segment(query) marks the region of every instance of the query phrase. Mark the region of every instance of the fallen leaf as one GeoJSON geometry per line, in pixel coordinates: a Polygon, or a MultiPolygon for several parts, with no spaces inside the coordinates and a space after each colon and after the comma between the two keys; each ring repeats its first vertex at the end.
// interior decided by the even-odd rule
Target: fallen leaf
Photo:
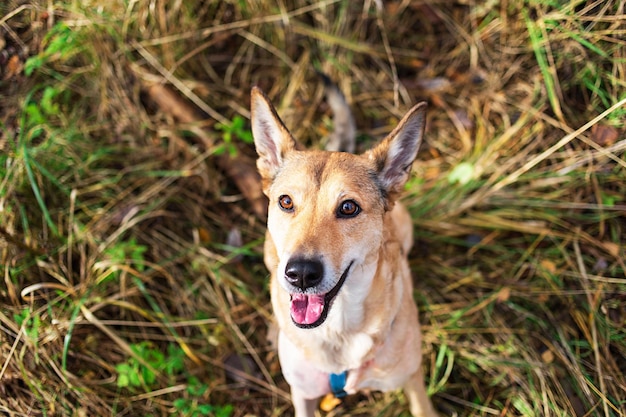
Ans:
{"type": "Polygon", "coordinates": [[[543,362],[549,364],[553,362],[555,357],[553,352],[552,351],[548,349],[549,350],[545,350],[541,355],[543,362]]]}
{"type": "Polygon", "coordinates": [[[428,93],[433,93],[442,91],[450,87],[451,83],[449,79],[444,77],[435,77],[431,78],[421,79],[417,81],[417,85],[428,93]]]}
{"type": "Polygon", "coordinates": [[[385,14],[388,16],[392,16],[397,14],[400,6],[402,4],[399,2],[387,2],[384,7],[385,7],[385,14]]]}
{"type": "Polygon", "coordinates": [[[424,174],[424,178],[427,180],[431,180],[435,179],[439,177],[441,173],[439,166],[432,166],[425,169],[424,174]]]}
{"type": "Polygon", "coordinates": [[[426,66],[426,62],[423,60],[415,58],[414,58],[409,61],[409,66],[415,69],[420,69],[426,66]]]}
{"type": "Polygon", "coordinates": [[[330,412],[340,404],[341,404],[341,400],[337,398],[332,394],[329,393],[324,397],[320,403],[320,409],[325,412],[330,412]]]}
{"type": "Polygon", "coordinates": [[[619,257],[621,250],[621,246],[613,242],[603,242],[602,244],[604,248],[608,253],[614,257],[619,257]]]}
{"type": "Polygon", "coordinates": [[[9,59],[6,65],[4,79],[7,80],[13,77],[22,71],[23,67],[23,63],[21,59],[20,59],[18,55],[12,55],[9,59]]]}
{"type": "Polygon", "coordinates": [[[504,302],[509,300],[511,292],[511,289],[508,287],[503,287],[499,292],[497,296],[497,301],[500,303],[504,302]]]}
{"type": "Polygon", "coordinates": [[[611,126],[604,125],[600,124],[595,124],[591,129],[591,139],[599,145],[604,146],[610,146],[614,144],[619,137],[619,133],[617,129],[611,126]]]}
{"type": "Polygon", "coordinates": [[[549,294],[543,293],[537,295],[537,302],[540,304],[544,304],[549,301],[550,297],[549,294]]]}
{"type": "Polygon", "coordinates": [[[198,235],[200,242],[204,244],[212,242],[211,241],[211,235],[210,231],[205,228],[199,226],[198,231],[198,235]]]}
{"type": "Polygon", "coordinates": [[[555,263],[549,260],[542,260],[540,263],[541,267],[545,270],[551,274],[555,274],[557,270],[555,263]]]}

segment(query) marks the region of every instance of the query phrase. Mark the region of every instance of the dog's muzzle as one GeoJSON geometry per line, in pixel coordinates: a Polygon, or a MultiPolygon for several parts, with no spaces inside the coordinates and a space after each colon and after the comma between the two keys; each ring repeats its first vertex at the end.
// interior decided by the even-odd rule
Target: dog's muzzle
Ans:
{"type": "Polygon", "coordinates": [[[290,311],[292,320],[297,327],[308,329],[317,327],[325,321],[331,306],[332,302],[345,282],[352,264],[352,261],[342,274],[340,278],[333,288],[329,291],[324,293],[318,293],[314,292],[315,287],[321,283],[324,275],[324,266],[319,260],[303,259],[296,259],[287,263],[285,270],[285,280],[292,286],[303,292],[291,292],[291,298],[290,311]]]}

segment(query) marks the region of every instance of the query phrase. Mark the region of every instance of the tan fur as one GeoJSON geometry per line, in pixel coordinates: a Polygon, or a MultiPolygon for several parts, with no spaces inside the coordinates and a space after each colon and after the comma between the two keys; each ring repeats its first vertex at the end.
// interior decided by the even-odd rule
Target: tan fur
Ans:
{"type": "Polygon", "coordinates": [[[292,397],[297,417],[312,417],[319,397],[328,392],[327,374],[349,371],[345,391],[350,394],[362,389],[389,390],[404,387],[414,416],[436,416],[426,395],[421,368],[421,337],[410,272],[406,256],[412,244],[412,222],[406,209],[395,200],[405,183],[423,132],[425,111],[423,102],[411,109],[395,130],[374,149],[362,155],[334,152],[296,150],[295,142],[262,92],[255,88],[252,92],[252,127],[259,159],[257,164],[263,180],[264,191],[270,200],[265,248],[265,262],[271,274],[271,293],[273,309],[279,328],[279,354],[284,374],[292,389],[292,397]],[[325,320],[314,328],[297,327],[290,311],[292,293],[324,294],[336,286],[341,289],[324,308],[328,310],[325,320]],[[293,287],[286,278],[289,262],[294,259],[314,259],[324,264],[321,282],[306,290],[293,287]],[[355,202],[361,208],[357,215],[346,217],[338,211],[345,201],[355,202]],[[278,205],[281,196],[289,196],[294,208],[288,211],[278,205]]]}

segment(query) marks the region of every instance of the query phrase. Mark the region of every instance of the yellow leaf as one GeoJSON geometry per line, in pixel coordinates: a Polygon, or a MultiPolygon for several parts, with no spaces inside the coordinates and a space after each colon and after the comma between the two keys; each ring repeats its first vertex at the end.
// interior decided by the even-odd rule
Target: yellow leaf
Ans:
{"type": "Polygon", "coordinates": [[[546,271],[552,274],[554,274],[555,273],[557,269],[555,263],[549,260],[542,260],[540,264],[546,271]]]}
{"type": "Polygon", "coordinates": [[[510,288],[508,287],[503,287],[499,292],[497,296],[497,301],[501,303],[506,301],[509,300],[511,292],[510,288]]]}
{"type": "Polygon", "coordinates": [[[617,244],[612,242],[603,242],[602,244],[605,250],[611,255],[615,257],[619,256],[621,250],[620,245],[617,244]]]}
{"type": "Polygon", "coordinates": [[[211,236],[210,231],[202,227],[198,227],[198,235],[201,243],[210,243],[211,241],[211,236]]]}
{"type": "Polygon", "coordinates": [[[550,350],[545,350],[541,355],[543,361],[548,364],[552,363],[554,360],[554,353],[550,350]]]}
{"type": "Polygon", "coordinates": [[[325,412],[329,412],[331,411],[340,404],[341,404],[341,400],[335,397],[333,394],[329,393],[322,400],[320,404],[320,409],[325,412]]]}

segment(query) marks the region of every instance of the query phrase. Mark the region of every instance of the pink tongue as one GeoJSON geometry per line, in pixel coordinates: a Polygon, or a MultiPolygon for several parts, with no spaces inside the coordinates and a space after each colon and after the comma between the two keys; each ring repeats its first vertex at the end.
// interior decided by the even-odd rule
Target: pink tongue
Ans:
{"type": "Polygon", "coordinates": [[[316,322],[321,317],[324,307],[324,295],[319,295],[293,294],[291,301],[291,318],[298,324],[311,324],[316,322]]]}

